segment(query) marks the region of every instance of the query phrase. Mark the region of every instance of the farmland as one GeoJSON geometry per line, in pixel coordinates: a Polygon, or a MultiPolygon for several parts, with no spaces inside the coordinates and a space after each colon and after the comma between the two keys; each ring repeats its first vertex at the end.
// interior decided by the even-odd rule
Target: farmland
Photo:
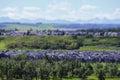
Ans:
{"type": "Polygon", "coordinates": [[[22,50],[29,49],[27,50],[32,49],[52,49],[56,50],[54,49],[63,50],[72,50],[70,49],[75,50],[120,50],[120,37],[99,37],[87,38],[83,36],[71,37],[73,36],[0,36],[0,48],[1,50],[10,49],[24,49],[22,50]]]}

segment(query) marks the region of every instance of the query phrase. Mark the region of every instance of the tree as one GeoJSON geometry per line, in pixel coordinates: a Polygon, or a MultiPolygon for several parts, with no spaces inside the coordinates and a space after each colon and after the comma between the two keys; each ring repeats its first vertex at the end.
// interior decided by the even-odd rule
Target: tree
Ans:
{"type": "Polygon", "coordinates": [[[32,79],[36,77],[36,68],[33,63],[34,62],[27,62],[24,68],[24,80],[34,80],[32,79]]]}
{"type": "Polygon", "coordinates": [[[90,76],[92,72],[91,73],[92,70],[87,66],[89,65],[84,64],[83,63],[79,69],[78,74],[79,79],[80,78],[82,78],[82,80],[85,80],[89,74],[90,76]]]}
{"type": "Polygon", "coordinates": [[[95,64],[94,68],[94,72],[95,72],[97,77],[98,77],[99,80],[105,80],[106,73],[105,66],[102,64],[99,63],[95,64]]]}
{"type": "Polygon", "coordinates": [[[18,54],[12,58],[16,61],[27,60],[27,55],[23,54],[18,54]]]}
{"type": "Polygon", "coordinates": [[[111,63],[107,65],[109,66],[108,69],[108,74],[112,77],[118,76],[117,75],[118,69],[117,65],[118,67],[118,65],[114,63],[111,63]]]}

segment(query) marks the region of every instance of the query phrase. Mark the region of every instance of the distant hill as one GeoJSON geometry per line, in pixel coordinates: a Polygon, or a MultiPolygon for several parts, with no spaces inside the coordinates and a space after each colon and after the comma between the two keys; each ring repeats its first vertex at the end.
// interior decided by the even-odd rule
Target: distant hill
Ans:
{"type": "Polygon", "coordinates": [[[12,23],[8,22],[10,23],[6,22],[8,23],[0,23],[0,29],[4,29],[11,30],[15,29],[24,30],[31,30],[29,29],[38,30],[50,30],[48,29],[52,30],[56,29],[63,30],[73,30],[86,29],[90,29],[97,28],[101,29],[106,28],[115,28],[120,27],[120,24],[53,24],[51,23],[47,24],[39,22],[40,23],[22,23],[16,22],[12,23]]]}
{"type": "Polygon", "coordinates": [[[1,17],[0,20],[0,29],[13,29],[17,28],[15,29],[26,30],[30,29],[37,30],[55,29],[68,30],[72,30],[81,29],[96,28],[107,28],[116,27],[120,27],[120,20],[110,20],[103,18],[105,19],[98,19],[98,18],[90,20],[79,20],[75,21],[59,20],[44,20],[46,19],[32,20],[23,19],[17,20],[11,19],[7,17],[1,17]]]}
{"type": "Polygon", "coordinates": [[[64,20],[53,20],[39,19],[35,20],[21,19],[11,19],[7,17],[0,17],[0,23],[7,22],[14,22],[27,23],[37,23],[38,22],[50,24],[52,23],[53,25],[53,23],[56,24],[120,24],[120,20],[118,19],[112,20],[104,18],[102,19],[97,18],[89,20],[78,20],[74,21],[64,20]]]}

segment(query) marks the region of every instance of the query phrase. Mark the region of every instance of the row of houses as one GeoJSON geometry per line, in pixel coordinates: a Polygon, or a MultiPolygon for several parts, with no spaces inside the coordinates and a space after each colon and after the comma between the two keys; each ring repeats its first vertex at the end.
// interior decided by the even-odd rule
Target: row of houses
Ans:
{"type": "Polygon", "coordinates": [[[71,60],[76,59],[84,61],[113,61],[120,62],[120,51],[89,51],[85,50],[87,51],[72,50],[65,51],[51,50],[39,50],[35,51],[31,50],[0,50],[0,58],[11,58],[16,55],[19,54],[23,54],[27,55],[28,59],[34,59],[36,60],[40,58],[40,57],[47,56],[50,58],[54,58],[60,60],[66,58],[73,59],[71,60]]]}
{"type": "Polygon", "coordinates": [[[40,36],[53,35],[73,35],[71,36],[79,35],[83,36],[87,35],[98,36],[112,36],[116,37],[120,36],[120,32],[93,32],[79,31],[73,31],[67,30],[69,31],[65,30],[44,30],[36,31],[30,30],[26,31],[22,31],[16,30],[18,31],[14,30],[10,30],[5,32],[0,32],[0,35],[14,36],[20,36],[31,35],[40,36]]]}

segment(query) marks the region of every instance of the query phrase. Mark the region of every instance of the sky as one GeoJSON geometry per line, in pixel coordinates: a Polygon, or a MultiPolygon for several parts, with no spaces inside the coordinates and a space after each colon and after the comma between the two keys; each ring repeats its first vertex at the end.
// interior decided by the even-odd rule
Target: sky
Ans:
{"type": "Polygon", "coordinates": [[[79,20],[83,20],[100,19],[104,19],[104,18],[113,20],[116,19],[120,19],[120,0],[0,0],[0,17],[9,17],[11,19],[22,19],[35,20],[39,19],[56,20],[68,20],[72,21],[79,20]]]}

